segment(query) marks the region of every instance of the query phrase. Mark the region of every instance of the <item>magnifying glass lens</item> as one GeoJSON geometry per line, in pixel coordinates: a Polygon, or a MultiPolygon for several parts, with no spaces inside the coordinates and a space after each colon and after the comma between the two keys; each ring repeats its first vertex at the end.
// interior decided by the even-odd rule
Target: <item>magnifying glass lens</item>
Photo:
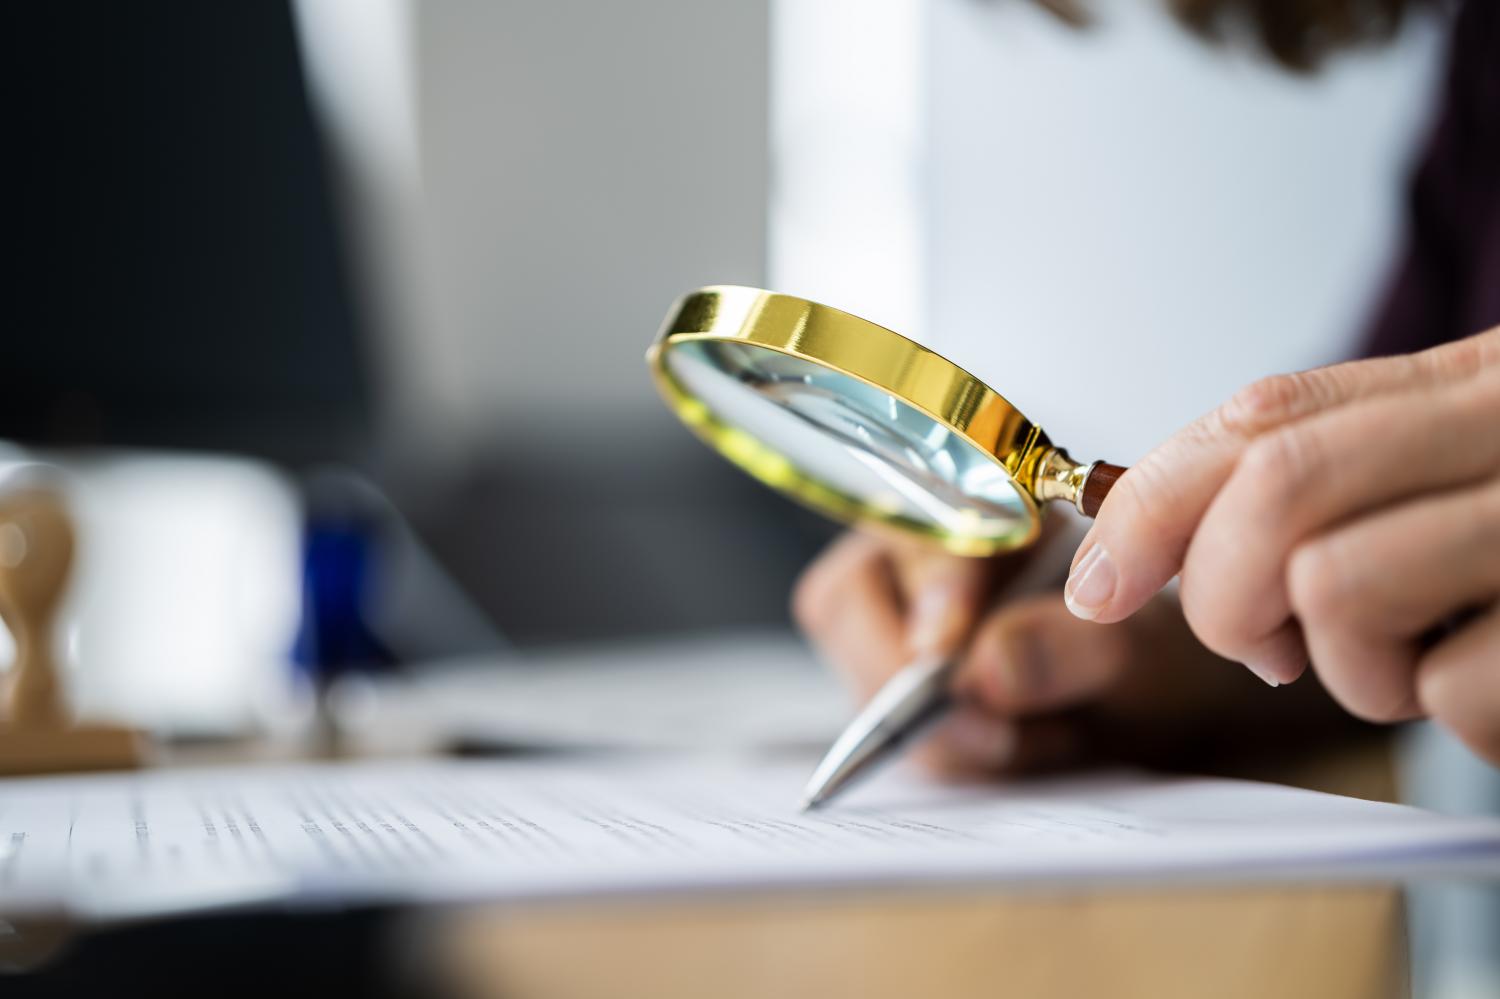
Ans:
{"type": "Polygon", "coordinates": [[[1011,544],[1027,541],[1035,528],[1035,507],[996,459],[928,415],[888,393],[823,365],[751,343],[705,339],[673,342],[663,359],[667,372],[687,394],[705,405],[716,422],[744,433],[763,459],[767,452],[790,463],[802,477],[813,479],[859,504],[932,533],[986,539],[1011,544]]]}

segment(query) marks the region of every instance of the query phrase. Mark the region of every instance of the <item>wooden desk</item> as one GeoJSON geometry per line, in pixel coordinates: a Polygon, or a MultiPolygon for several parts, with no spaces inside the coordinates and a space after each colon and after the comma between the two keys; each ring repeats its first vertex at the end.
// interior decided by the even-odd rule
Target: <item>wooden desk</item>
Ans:
{"type": "Polygon", "coordinates": [[[884,893],[640,904],[568,905],[449,914],[433,927],[437,963],[455,994],[473,999],[571,999],[585,997],[676,999],[804,996],[915,999],[919,997],[1171,997],[1373,999],[1408,995],[1401,894],[1394,888],[1162,889],[1039,895],[987,893],[884,893]]]}

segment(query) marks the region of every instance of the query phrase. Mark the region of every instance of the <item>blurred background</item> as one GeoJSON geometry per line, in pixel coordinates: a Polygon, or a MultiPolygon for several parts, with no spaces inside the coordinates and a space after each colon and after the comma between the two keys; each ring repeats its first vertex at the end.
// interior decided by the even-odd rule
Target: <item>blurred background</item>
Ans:
{"type": "MultiPolygon", "coordinates": [[[[1126,461],[1251,378],[1347,354],[1393,249],[1401,184],[1429,107],[1441,25],[1415,18],[1392,47],[1342,55],[1314,76],[1289,75],[1251,52],[1217,50],[1187,35],[1151,0],[1102,5],[1092,27],[1074,31],[1035,5],[1011,0],[785,0],[499,3],[452,0],[317,0],[225,6],[166,1],[143,5],[76,2],[28,6],[14,16],[12,67],[24,91],[15,207],[18,317],[6,326],[0,438],[94,463],[102,512],[94,548],[142,593],[131,611],[157,652],[174,637],[147,610],[156,589],[182,627],[238,586],[261,651],[293,644],[298,546],[288,539],[315,469],[341,468],[387,497],[422,552],[406,642],[424,654],[555,643],[785,622],[788,585],[830,530],[726,468],[673,422],[650,390],[641,356],[672,298],[702,283],[764,284],[827,301],[913,335],[993,383],[1071,448],[1126,461]],[[262,581],[196,585],[183,555],[211,542],[243,554],[235,573],[262,581]],[[145,464],[125,466],[99,448],[149,449],[145,464]],[[146,555],[118,534],[153,531],[146,555]],[[233,467],[206,463],[205,454],[254,458],[233,467]]],[[[224,644],[197,639],[193,670],[214,670],[205,653],[224,644]]],[[[130,643],[115,620],[109,644],[130,643]]]]}
{"type": "MultiPolygon", "coordinates": [[[[1391,45],[1339,54],[1314,74],[1290,74],[1249,49],[1212,46],[1182,31],[1157,0],[1100,2],[1082,30],[1023,0],[635,0],[299,0],[230,4],[60,0],[11,9],[7,34],[13,89],[10,318],[0,333],[0,467],[44,459],[64,469],[84,540],[64,632],[73,700],[86,715],[124,720],[176,738],[222,737],[307,724],[306,682],[343,671],[473,661],[496,674],[541,660],[596,683],[601,663],[646,668],[667,640],[687,663],[756,668],[792,648],[786,602],[794,577],[835,531],[743,477],[690,438],[654,397],[642,357],[671,301],[703,283],[757,284],[822,300],[913,336],[990,382],[1070,449],[1126,463],[1254,377],[1349,356],[1396,250],[1404,183],[1431,111],[1444,29],[1440,12],[1409,19],[1391,45]]],[[[846,709],[809,688],[812,732],[846,709]]]]}

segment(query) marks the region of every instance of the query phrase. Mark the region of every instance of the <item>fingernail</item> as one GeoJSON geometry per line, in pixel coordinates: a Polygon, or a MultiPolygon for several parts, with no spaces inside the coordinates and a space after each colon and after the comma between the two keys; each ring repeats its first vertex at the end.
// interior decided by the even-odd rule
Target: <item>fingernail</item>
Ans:
{"type": "Polygon", "coordinates": [[[984,767],[997,768],[1007,764],[1013,756],[1017,745],[1017,737],[1014,727],[1008,723],[978,714],[960,712],[954,714],[947,725],[946,736],[954,751],[970,762],[984,767]]]}
{"type": "Polygon", "coordinates": [[[1251,673],[1271,687],[1279,687],[1281,683],[1266,665],[1252,662],[1242,663],[1251,673]]]}
{"type": "Polygon", "coordinates": [[[948,651],[942,647],[949,636],[951,619],[958,609],[958,598],[953,586],[938,583],[929,586],[920,592],[912,606],[909,639],[911,650],[914,654],[941,653],[948,651]]]}
{"type": "Polygon", "coordinates": [[[1087,620],[1096,618],[1113,596],[1116,587],[1117,573],[1112,561],[1102,545],[1095,544],[1071,572],[1064,591],[1065,602],[1070,611],[1077,617],[1087,620]]]}

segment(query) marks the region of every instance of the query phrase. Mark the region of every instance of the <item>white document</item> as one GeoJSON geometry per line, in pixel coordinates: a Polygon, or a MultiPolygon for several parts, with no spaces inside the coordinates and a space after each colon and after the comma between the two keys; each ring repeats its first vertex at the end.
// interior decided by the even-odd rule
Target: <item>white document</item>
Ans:
{"type": "Polygon", "coordinates": [[[607,893],[906,883],[994,883],[1089,879],[1404,876],[1438,861],[1467,874],[1500,875],[1500,821],[1452,818],[1406,808],[1247,782],[1112,775],[983,787],[946,787],[891,771],[818,812],[801,815],[795,805],[809,762],[633,759],[617,761],[367,763],[0,781],[0,917],[59,911],[82,919],[132,917],[256,903],[431,902],[607,893]]]}

